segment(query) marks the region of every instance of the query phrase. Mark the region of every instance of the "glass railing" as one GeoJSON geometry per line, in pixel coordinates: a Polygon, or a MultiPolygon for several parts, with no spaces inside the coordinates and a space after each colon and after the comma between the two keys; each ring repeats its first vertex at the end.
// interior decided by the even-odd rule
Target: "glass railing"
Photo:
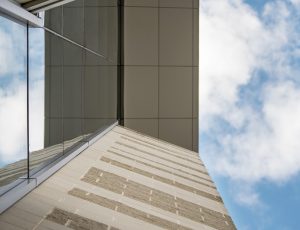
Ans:
{"type": "Polygon", "coordinates": [[[87,1],[79,0],[39,13],[44,20],[45,28],[28,27],[27,34],[27,26],[0,14],[0,148],[0,195],[43,168],[54,160],[67,154],[75,148],[86,142],[88,138],[100,129],[115,123],[117,119],[118,49],[118,8],[115,1],[87,1]],[[27,141],[27,131],[30,135],[27,141]],[[29,118],[27,123],[27,112],[29,118]]]}
{"type": "Polygon", "coordinates": [[[27,121],[27,109],[26,111],[27,102],[26,98],[27,92],[27,63],[27,56],[26,47],[27,41],[26,30],[26,26],[13,21],[8,17],[0,15],[0,84],[0,193],[1,191],[1,186],[7,188],[9,184],[13,182],[20,177],[27,173],[27,160],[23,160],[27,158],[27,137],[26,133],[27,121]]]}

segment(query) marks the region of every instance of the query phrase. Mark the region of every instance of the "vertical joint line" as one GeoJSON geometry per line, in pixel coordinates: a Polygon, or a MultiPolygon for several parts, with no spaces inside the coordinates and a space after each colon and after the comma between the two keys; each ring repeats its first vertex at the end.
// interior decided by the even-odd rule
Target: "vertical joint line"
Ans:
{"type": "MultiPolygon", "coordinates": [[[[86,136],[84,131],[85,125],[85,121],[83,117],[85,116],[84,110],[85,106],[84,102],[85,91],[84,84],[86,69],[86,50],[83,50],[82,55],[82,61],[83,67],[79,68],[81,69],[81,98],[80,96],[81,102],[81,117],[80,121],[81,125],[81,132],[82,138],[85,142],[86,140],[86,136]]],[[[86,29],[85,22],[86,24],[86,19],[85,15],[86,11],[84,5],[85,7],[85,0],[83,0],[83,46],[86,47],[86,29]]]]}
{"type": "MultiPolygon", "coordinates": [[[[192,144],[191,149],[194,150],[194,127],[194,99],[195,101],[194,94],[195,94],[194,89],[194,53],[195,43],[194,39],[195,33],[194,10],[194,6],[192,9],[192,144]]],[[[194,0],[193,2],[193,7],[194,5],[194,0]]]]}
{"type": "Polygon", "coordinates": [[[160,0],[158,0],[158,64],[157,62],[158,66],[158,97],[158,138],[160,138],[160,102],[159,104],[160,100],[160,0]]]}
{"type": "Polygon", "coordinates": [[[117,121],[118,119],[119,124],[124,126],[124,74],[122,66],[124,59],[124,47],[123,43],[124,37],[124,4],[123,0],[119,0],[118,3],[118,69],[117,96],[117,121]]]}
{"type": "MultiPolygon", "coordinates": [[[[61,102],[62,103],[61,110],[61,115],[62,135],[62,154],[64,155],[65,150],[64,135],[64,55],[65,51],[64,50],[65,42],[63,39],[62,44],[62,55],[61,72],[61,82],[62,86],[61,91],[62,95],[61,102]]],[[[62,15],[62,30],[61,32],[63,36],[64,34],[64,10],[65,6],[63,4],[61,9],[62,15]]]]}

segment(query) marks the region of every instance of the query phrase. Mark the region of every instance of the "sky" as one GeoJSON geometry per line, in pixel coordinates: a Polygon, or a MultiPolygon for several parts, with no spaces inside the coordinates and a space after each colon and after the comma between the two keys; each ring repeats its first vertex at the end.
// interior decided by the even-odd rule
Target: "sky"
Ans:
{"type": "Polygon", "coordinates": [[[255,229],[270,230],[300,229],[299,217],[300,195],[300,131],[300,0],[200,0],[200,82],[199,86],[200,112],[200,154],[212,176],[238,229],[250,230],[255,229]]]}

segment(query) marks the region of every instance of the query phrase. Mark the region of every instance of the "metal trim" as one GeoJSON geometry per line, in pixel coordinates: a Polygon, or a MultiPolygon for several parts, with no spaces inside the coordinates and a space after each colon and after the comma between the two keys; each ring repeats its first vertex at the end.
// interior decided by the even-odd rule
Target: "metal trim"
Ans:
{"type": "Polygon", "coordinates": [[[23,7],[27,10],[33,13],[37,13],[43,11],[48,10],[52,8],[60,6],[71,2],[76,0],[35,0],[27,3],[25,3],[21,6],[23,7]]]}
{"type": "Polygon", "coordinates": [[[26,28],[26,85],[27,89],[26,96],[26,108],[27,112],[26,116],[27,128],[27,166],[27,179],[31,178],[30,177],[30,148],[29,150],[30,142],[30,132],[29,127],[30,129],[29,120],[29,115],[30,111],[29,101],[29,87],[30,89],[29,82],[29,26],[27,23],[26,28]]]}
{"type": "Polygon", "coordinates": [[[43,20],[39,18],[38,17],[22,8],[21,6],[14,3],[8,0],[1,0],[0,7],[0,11],[13,17],[21,21],[29,24],[33,26],[43,27],[43,20]]]}
{"type": "Polygon", "coordinates": [[[83,46],[76,42],[66,37],[65,37],[62,35],[43,26],[42,25],[42,29],[43,29],[48,32],[58,37],[75,45],[81,48],[90,52],[99,57],[101,57],[106,60],[106,61],[111,62],[107,57],[102,54],[95,52],[92,50],[88,48],[83,46]]]}
{"type": "Polygon", "coordinates": [[[118,0],[118,73],[117,98],[118,98],[117,105],[117,114],[118,120],[120,125],[124,126],[124,70],[123,66],[124,58],[124,0],[118,0]]]}

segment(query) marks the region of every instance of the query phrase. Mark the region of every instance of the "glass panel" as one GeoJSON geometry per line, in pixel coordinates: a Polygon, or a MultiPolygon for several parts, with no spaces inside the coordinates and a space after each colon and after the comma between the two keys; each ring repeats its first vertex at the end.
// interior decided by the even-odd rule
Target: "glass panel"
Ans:
{"type": "Polygon", "coordinates": [[[61,6],[45,11],[47,12],[42,12],[39,16],[42,18],[44,18],[44,26],[49,29],[61,35],[63,31],[62,19],[63,11],[63,7],[61,6]]]}
{"type": "Polygon", "coordinates": [[[92,133],[115,122],[117,119],[117,80],[118,68],[117,64],[118,44],[118,12],[117,1],[97,0],[92,1],[85,1],[85,31],[85,44],[87,48],[95,52],[95,54],[86,50],[85,55],[84,96],[84,133],[87,135],[92,133]]]}
{"type": "Polygon", "coordinates": [[[29,120],[29,124],[30,140],[29,144],[30,154],[30,165],[32,169],[38,165],[44,158],[44,152],[38,150],[44,149],[44,134],[45,118],[44,114],[45,108],[44,86],[45,82],[45,75],[44,68],[45,70],[44,42],[44,33],[43,29],[31,28],[29,30],[29,120]]]}
{"type": "Polygon", "coordinates": [[[0,15],[0,132],[1,130],[0,139],[0,194],[11,185],[9,184],[15,181],[21,176],[25,176],[27,173],[27,132],[27,112],[26,108],[27,104],[26,81],[26,71],[27,73],[26,62],[27,55],[26,48],[26,27],[0,15]]]}
{"type": "MultiPolygon", "coordinates": [[[[92,65],[88,64],[85,66],[84,87],[84,133],[87,134],[91,133],[103,127],[111,124],[115,122],[117,118],[116,110],[117,108],[117,66],[101,65],[92,65]]],[[[100,62],[101,57],[90,53],[90,57],[94,60],[100,62]]]]}
{"type": "Polygon", "coordinates": [[[106,128],[117,120],[118,29],[118,17],[117,0],[92,0],[88,1],[78,0],[39,14],[44,19],[45,27],[67,38],[67,40],[41,28],[29,28],[29,50],[27,54],[27,41],[26,26],[0,15],[0,129],[2,133],[0,137],[0,194],[24,179],[17,179],[22,176],[26,177],[27,169],[27,71],[26,61],[29,56],[29,129],[30,173],[33,174],[57,158],[67,153],[69,149],[85,141],[84,137],[92,134],[100,129],[106,128]]]}
{"type": "Polygon", "coordinates": [[[63,6],[63,36],[81,45],[84,45],[84,7],[83,0],[78,0],[70,2],[64,5],[63,6]]]}
{"type": "Polygon", "coordinates": [[[82,91],[83,65],[83,57],[84,49],[67,41],[64,41],[64,55],[63,78],[63,120],[64,128],[63,132],[64,136],[64,147],[65,151],[81,141],[83,137],[82,128],[82,91]]]}
{"type": "MultiPolygon", "coordinates": [[[[63,38],[42,28],[29,28],[29,113],[30,173],[33,174],[57,158],[66,154],[68,150],[84,142],[86,137],[98,130],[110,125],[117,121],[117,80],[118,68],[117,64],[118,38],[118,11],[116,1],[105,1],[97,0],[89,1],[78,0],[39,14],[44,18],[45,27],[67,38],[63,38]]],[[[3,130],[6,126],[13,127],[12,131],[16,132],[15,136],[9,135],[0,137],[0,167],[24,159],[18,163],[23,170],[15,174],[15,179],[26,172],[26,56],[26,28],[6,19],[1,20],[0,48],[3,53],[2,57],[6,57],[5,51],[14,58],[7,58],[1,62],[0,95],[0,114],[1,118],[0,129],[3,130]],[[11,143],[20,142],[19,146],[14,144],[13,153],[6,153],[2,150],[11,143]],[[8,103],[15,95],[22,105],[8,103]],[[19,122],[4,122],[6,118],[13,119],[19,122]],[[22,37],[16,29],[23,31],[22,37]],[[4,20],[11,24],[17,25],[5,25],[4,20]],[[10,46],[3,45],[6,41],[10,46]],[[7,32],[11,34],[1,36],[7,32]],[[14,64],[19,68],[12,68],[14,64]],[[13,64],[8,63],[10,60],[13,64]]]]}
{"type": "Polygon", "coordinates": [[[29,33],[29,61],[30,65],[29,72],[29,78],[30,84],[29,93],[30,97],[29,108],[30,125],[29,123],[30,141],[30,170],[32,174],[43,165],[45,165],[52,161],[55,157],[60,157],[63,153],[63,120],[62,116],[63,112],[63,95],[62,91],[63,85],[63,48],[63,40],[60,38],[40,28],[30,28],[29,33]]]}
{"type": "Polygon", "coordinates": [[[85,28],[84,32],[85,36],[85,43],[86,47],[100,55],[102,55],[102,58],[98,58],[90,53],[86,53],[87,64],[98,65],[117,65],[118,43],[118,9],[115,1],[111,1],[110,4],[106,1],[85,1],[85,28]]]}

